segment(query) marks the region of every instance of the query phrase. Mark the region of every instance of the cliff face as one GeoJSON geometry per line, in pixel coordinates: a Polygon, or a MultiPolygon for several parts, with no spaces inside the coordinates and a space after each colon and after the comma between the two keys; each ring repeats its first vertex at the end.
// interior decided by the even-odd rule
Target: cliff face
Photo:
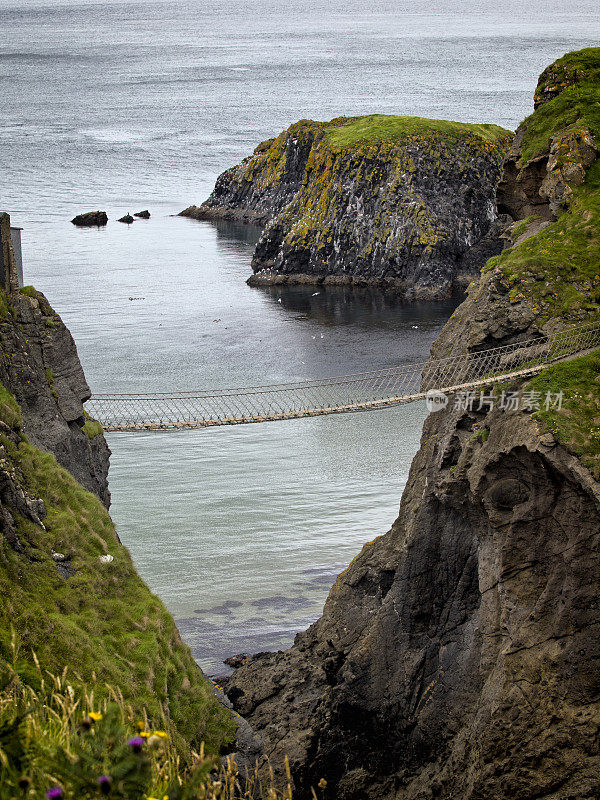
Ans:
{"type": "Polygon", "coordinates": [[[107,481],[109,451],[99,425],[85,416],[82,403],[90,394],[72,338],[43,295],[28,287],[20,292],[0,293],[0,596],[0,691],[9,692],[16,681],[37,687],[40,675],[65,673],[67,682],[99,700],[110,695],[107,684],[122,694],[139,720],[145,713],[158,729],[166,729],[183,760],[204,741],[208,752],[217,753],[233,744],[236,726],[230,713],[221,706],[179,635],[172,618],[136,573],[128,551],[120,543],[106,508],[109,500],[107,481]]]}
{"type": "MultiPolygon", "coordinates": [[[[326,797],[419,800],[430,798],[592,799],[600,795],[600,612],[598,606],[600,566],[600,395],[597,354],[549,369],[529,383],[500,387],[505,390],[566,393],[563,409],[505,409],[454,404],[428,417],[396,520],[389,532],[366,546],[333,586],[321,618],[284,653],[261,654],[236,671],[226,689],[235,706],[265,738],[265,753],[279,770],[286,753],[300,798],[326,778],[326,797]]],[[[599,314],[600,168],[584,157],[584,181],[567,182],[562,204],[539,219],[515,219],[507,235],[516,243],[492,259],[431,350],[434,357],[506,343],[599,314]]],[[[553,143],[579,129],[595,149],[598,133],[594,122],[600,89],[586,71],[582,84],[569,85],[537,109],[517,133],[521,151],[512,153],[503,176],[504,193],[515,196],[522,190],[523,169],[535,159],[549,163],[553,143]]],[[[533,185],[532,172],[527,175],[530,197],[543,198],[546,167],[533,185]]],[[[583,52],[582,59],[600,65],[599,50],[583,52]]]]}
{"type": "Polygon", "coordinates": [[[500,251],[494,197],[502,159],[511,137],[507,131],[492,125],[470,125],[415,118],[375,116],[318,123],[304,120],[259,146],[251,157],[221,175],[210,198],[199,207],[188,207],[182,214],[200,219],[237,219],[266,225],[254,255],[252,285],[292,282],[343,284],[374,284],[396,289],[408,297],[444,297],[478,271],[489,256],[500,251]]]}
{"type": "Polygon", "coordinates": [[[0,381],[17,398],[23,413],[23,430],[31,443],[54,454],[61,465],[66,469],[87,489],[95,493],[108,508],[110,501],[107,478],[110,452],[101,431],[86,423],[83,404],[91,395],[71,335],[43,295],[28,287],[25,292],[12,294],[10,304],[4,299],[4,308],[0,310],[0,381]]]}

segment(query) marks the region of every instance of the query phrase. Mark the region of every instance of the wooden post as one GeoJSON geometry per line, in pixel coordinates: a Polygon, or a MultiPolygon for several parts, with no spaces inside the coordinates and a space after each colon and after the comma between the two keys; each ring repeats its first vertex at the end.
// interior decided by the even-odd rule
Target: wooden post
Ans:
{"type": "Polygon", "coordinates": [[[9,294],[17,292],[19,288],[17,269],[12,241],[10,221],[10,215],[5,212],[0,212],[0,280],[3,288],[9,294]]]}

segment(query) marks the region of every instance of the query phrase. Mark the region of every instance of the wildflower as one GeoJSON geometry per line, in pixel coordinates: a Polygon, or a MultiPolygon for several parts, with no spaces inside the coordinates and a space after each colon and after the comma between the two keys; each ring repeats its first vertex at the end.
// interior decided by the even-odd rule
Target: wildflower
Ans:
{"type": "Polygon", "coordinates": [[[168,739],[168,735],[165,731],[161,730],[155,730],[152,735],[159,737],[163,739],[168,739]]]}
{"type": "Polygon", "coordinates": [[[55,786],[46,791],[45,795],[48,800],[53,800],[58,799],[63,797],[63,789],[59,786],[55,786]]]}
{"type": "Polygon", "coordinates": [[[322,789],[325,789],[327,785],[327,781],[323,778],[321,778],[318,784],[318,787],[322,789]]]}
{"type": "Polygon", "coordinates": [[[95,722],[102,720],[103,716],[101,713],[97,712],[89,712],[88,717],[95,722]]]}
{"type": "Polygon", "coordinates": [[[128,740],[127,745],[131,747],[133,751],[137,753],[141,752],[144,742],[144,738],[138,736],[132,738],[128,740]]]}
{"type": "Polygon", "coordinates": [[[106,775],[101,775],[97,780],[101,794],[106,795],[110,793],[111,789],[112,782],[110,776],[106,775]]]}
{"type": "Polygon", "coordinates": [[[148,739],[151,735],[150,731],[145,730],[141,730],[139,733],[139,736],[143,738],[148,739]]]}
{"type": "Polygon", "coordinates": [[[137,723],[137,727],[140,731],[145,729],[145,723],[142,721],[138,721],[137,723]]]}

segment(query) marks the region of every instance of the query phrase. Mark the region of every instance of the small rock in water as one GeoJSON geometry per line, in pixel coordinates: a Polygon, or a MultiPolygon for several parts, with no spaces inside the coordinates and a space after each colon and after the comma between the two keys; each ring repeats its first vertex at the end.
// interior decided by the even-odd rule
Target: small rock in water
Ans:
{"type": "Polygon", "coordinates": [[[146,219],[150,219],[150,213],[148,210],[144,210],[139,212],[134,213],[134,216],[139,218],[146,219]]]}
{"type": "Polygon", "coordinates": [[[109,554],[104,554],[106,555],[99,556],[99,561],[102,563],[111,563],[114,559],[113,555],[109,554]]]}
{"type": "Polygon", "coordinates": [[[90,211],[75,216],[71,221],[74,225],[83,227],[104,226],[108,223],[108,217],[105,211],[90,211]]]}
{"type": "Polygon", "coordinates": [[[130,224],[134,222],[134,217],[130,214],[128,213],[119,219],[118,221],[129,225],[130,224]]]}

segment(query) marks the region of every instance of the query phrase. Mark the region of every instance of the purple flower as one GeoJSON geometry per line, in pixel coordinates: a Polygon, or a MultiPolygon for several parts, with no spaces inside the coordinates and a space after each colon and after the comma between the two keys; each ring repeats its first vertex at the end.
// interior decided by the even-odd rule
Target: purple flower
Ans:
{"type": "Polygon", "coordinates": [[[144,743],[144,739],[139,736],[132,738],[128,740],[127,744],[132,748],[134,752],[140,752],[144,743]]]}
{"type": "Polygon", "coordinates": [[[48,800],[52,800],[58,798],[63,798],[63,789],[59,786],[55,786],[46,791],[45,795],[48,800]]]}
{"type": "Polygon", "coordinates": [[[98,785],[99,783],[100,792],[105,795],[109,794],[111,789],[111,780],[110,776],[106,775],[101,775],[97,780],[98,785]]]}

